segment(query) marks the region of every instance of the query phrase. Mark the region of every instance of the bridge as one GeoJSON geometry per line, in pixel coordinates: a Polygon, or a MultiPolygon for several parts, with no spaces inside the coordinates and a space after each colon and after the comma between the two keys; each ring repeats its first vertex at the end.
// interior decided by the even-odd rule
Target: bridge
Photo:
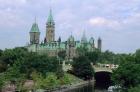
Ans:
{"type": "Polygon", "coordinates": [[[95,73],[98,72],[108,72],[112,73],[112,69],[111,68],[103,67],[99,67],[93,66],[95,73]]]}
{"type": "MultiPolygon", "coordinates": [[[[96,87],[100,87],[101,85],[107,89],[111,84],[112,83],[111,76],[111,74],[114,72],[112,70],[119,67],[117,66],[119,65],[109,64],[97,64],[95,65],[91,64],[94,69],[95,72],[94,77],[96,85],[96,87]]],[[[72,66],[69,64],[63,64],[63,70],[65,71],[72,70],[72,66]]]]}
{"type": "MultiPolygon", "coordinates": [[[[119,65],[107,64],[100,64],[96,65],[92,65],[95,71],[95,73],[98,72],[107,72],[112,73],[112,70],[119,67],[117,66],[119,65]]],[[[63,70],[66,71],[73,69],[71,68],[73,67],[69,64],[67,64],[67,65],[63,63],[63,70]]]]}

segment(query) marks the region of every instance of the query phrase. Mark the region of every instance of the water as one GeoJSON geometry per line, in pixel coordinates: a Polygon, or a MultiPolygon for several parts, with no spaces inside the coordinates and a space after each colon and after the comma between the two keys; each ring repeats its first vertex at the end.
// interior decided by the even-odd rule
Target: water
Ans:
{"type": "Polygon", "coordinates": [[[84,86],[80,88],[74,89],[66,92],[107,92],[107,90],[105,89],[94,89],[96,88],[92,85],[91,84],[84,86]]]}
{"type": "Polygon", "coordinates": [[[94,84],[90,84],[82,87],[79,87],[79,88],[67,91],[65,92],[109,92],[107,91],[108,87],[112,85],[111,76],[110,78],[111,74],[112,73],[106,72],[97,72],[95,75],[95,80],[96,80],[94,84]]]}

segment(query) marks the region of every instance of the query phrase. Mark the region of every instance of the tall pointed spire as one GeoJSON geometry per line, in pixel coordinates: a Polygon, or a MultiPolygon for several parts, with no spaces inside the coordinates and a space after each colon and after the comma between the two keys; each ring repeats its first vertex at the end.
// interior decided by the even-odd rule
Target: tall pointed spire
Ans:
{"type": "Polygon", "coordinates": [[[81,39],[81,43],[87,43],[87,40],[85,30],[83,31],[83,35],[81,39]]]}
{"type": "Polygon", "coordinates": [[[39,28],[37,23],[36,20],[36,16],[34,22],[32,25],[30,32],[39,32],[39,28]]]}
{"type": "Polygon", "coordinates": [[[46,42],[51,42],[55,41],[55,23],[53,19],[52,12],[51,8],[49,14],[48,19],[46,25],[46,42]]]}
{"type": "Polygon", "coordinates": [[[53,17],[52,14],[52,9],[50,9],[50,10],[47,22],[50,23],[54,23],[53,17]]]}
{"type": "Polygon", "coordinates": [[[98,46],[98,48],[101,52],[102,48],[102,41],[100,37],[98,39],[98,44],[97,42],[98,46]]]}
{"type": "Polygon", "coordinates": [[[33,24],[32,25],[31,29],[29,33],[30,33],[30,44],[39,44],[40,37],[40,33],[38,25],[36,21],[36,17],[35,20],[33,24]]]}

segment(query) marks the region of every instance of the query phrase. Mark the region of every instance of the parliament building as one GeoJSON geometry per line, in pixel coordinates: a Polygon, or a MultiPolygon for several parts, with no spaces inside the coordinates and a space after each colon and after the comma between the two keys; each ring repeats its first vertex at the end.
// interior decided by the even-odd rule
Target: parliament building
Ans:
{"type": "Polygon", "coordinates": [[[81,47],[86,46],[86,47],[88,51],[92,51],[96,49],[96,48],[100,50],[101,51],[102,46],[102,42],[101,38],[98,38],[97,45],[98,46],[95,46],[95,42],[93,37],[91,37],[88,41],[84,32],[82,38],[81,36],[81,41],[76,41],[73,35],[70,35],[67,40],[68,41],[63,41],[62,43],[61,38],[60,36],[56,41],[55,38],[55,23],[53,19],[52,13],[51,9],[50,11],[46,25],[46,32],[45,36],[46,35],[43,40],[45,41],[41,42],[40,41],[40,33],[38,25],[36,22],[36,20],[33,24],[29,33],[30,35],[30,43],[27,47],[30,52],[36,52],[42,54],[48,54],[48,56],[57,56],[60,51],[65,51],[66,53],[66,59],[71,59],[77,56],[78,52],[77,54],[77,49],[81,47]]]}

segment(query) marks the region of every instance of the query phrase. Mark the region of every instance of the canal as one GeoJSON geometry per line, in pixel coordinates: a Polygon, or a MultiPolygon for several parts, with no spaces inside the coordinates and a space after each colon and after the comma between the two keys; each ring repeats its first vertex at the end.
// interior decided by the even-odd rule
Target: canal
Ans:
{"type": "Polygon", "coordinates": [[[68,91],[66,92],[109,92],[107,91],[108,87],[112,85],[111,77],[111,73],[107,72],[98,72],[94,74],[96,75],[94,76],[96,81],[95,80],[95,84],[90,84],[79,88],[68,91]]]}
{"type": "Polygon", "coordinates": [[[97,89],[93,86],[95,85],[90,85],[92,84],[88,85],[75,89],[68,91],[65,92],[108,92],[107,89],[97,89]]]}

